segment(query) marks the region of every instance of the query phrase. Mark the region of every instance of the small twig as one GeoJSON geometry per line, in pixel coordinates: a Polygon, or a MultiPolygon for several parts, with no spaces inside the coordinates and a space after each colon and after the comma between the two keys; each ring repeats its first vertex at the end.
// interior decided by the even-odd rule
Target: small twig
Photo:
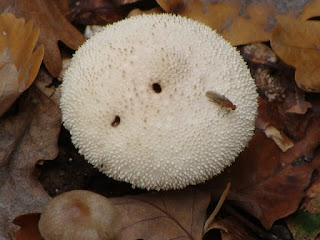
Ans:
{"type": "Polygon", "coordinates": [[[214,210],[210,216],[207,220],[204,226],[204,233],[206,233],[208,229],[209,225],[214,219],[217,214],[221,208],[227,196],[231,186],[231,183],[229,182],[226,187],[219,200],[219,201],[214,210]]]}

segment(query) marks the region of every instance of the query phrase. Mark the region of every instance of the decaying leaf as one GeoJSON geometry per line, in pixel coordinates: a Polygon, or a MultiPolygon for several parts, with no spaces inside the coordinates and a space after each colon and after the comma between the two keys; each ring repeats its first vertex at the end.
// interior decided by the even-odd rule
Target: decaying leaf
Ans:
{"type": "Polygon", "coordinates": [[[17,240],[31,240],[29,239],[36,240],[44,240],[41,235],[38,228],[38,223],[40,219],[40,213],[32,213],[28,214],[22,215],[14,219],[13,223],[16,225],[20,226],[20,230],[16,233],[15,238],[17,240]]]}
{"type": "Polygon", "coordinates": [[[299,210],[292,216],[288,219],[287,223],[290,230],[295,240],[314,240],[319,233],[320,235],[320,212],[315,213],[311,213],[307,210],[301,211],[303,210],[299,210]]]}
{"type": "Polygon", "coordinates": [[[303,21],[284,16],[282,16],[277,18],[278,22],[272,33],[271,40],[271,45],[273,49],[280,58],[289,65],[296,67],[295,80],[298,86],[303,90],[309,92],[320,92],[320,70],[319,66],[320,52],[319,48],[320,44],[320,22],[316,21],[303,21]]]}
{"type": "Polygon", "coordinates": [[[312,107],[311,103],[305,100],[305,92],[297,88],[296,87],[296,91],[288,96],[287,99],[287,105],[289,105],[287,108],[286,112],[289,113],[300,114],[304,114],[312,107]]]}
{"type": "Polygon", "coordinates": [[[317,174],[318,179],[312,184],[306,192],[306,196],[303,204],[301,208],[302,209],[306,209],[311,213],[315,213],[320,212],[320,184],[319,171],[317,174]]]}
{"type": "Polygon", "coordinates": [[[52,76],[57,77],[61,70],[61,55],[57,44],[59,40],[66,44],[66,45],[72,49],[76,49],[84,42],[85,38],[66,18],[61,12],[55,1],[49,0],[0,0],[0,12],[10,12],[19,17],[24,17],[28,20],[33,20],[35,26],[40,27],[39,43],[44,45],[44,61],[45,65],[52,76]]]}
{"type": "Polygon", "coordinates": [[[312,173],[320,164],[320,156],[315,157],[313,154],[319,143],[320,135],[320,125],[319,120],[314,119],[310,122],[304,138],[294,144],[294,146],[283,153],[271,139],[267,138],[261,130],[257,130],[247,149],[240,155],[232,167],[226,170],[223,174],[212,180],[213,186],[220,186],[227,181],[233,182],[233,186],[227,198],[234,200],[241,208],[245,209],[254,216],[258,218],[266,228],[270,228],[274,221],[289,215],[297,210],[301,199],[306,195],[304,191],[310,183],[312,173]]]}
{"type": "Polygon", "coordinates": [[[210,201],[210,193],[197,190],[196,188],[187,188],[187,189],[176,191],[169,191],[117,198],[110,198],[121,212],[123,224],[123,228],[120,235],[119,240],[138,239],[158,240],[161,239],[202,240],[203,228],[206,216],[206,210],[210,201]]]}
{"type": "Polygon", "coordinates": [[[34,51],[35,46],[39,35],[39,28],[33,28],[33,24],[32,20],[25,24],[25,20],[21,18],[17,18],[12,14],[8,13],[0,15],[0,117],[8,109],[21,93],[25,91],[33,82],[39,70],[42,60],[44,52],[44,49],[42,45],[34,51]]]}
{"type": "Polygon", "coordinates": [[[42,159],[49,160],[56,157],[58,153],[58,149],[57,142],[61,123],[60,112],[56,104],[55,104],[35,87],[31,87],[26,94],[20,97],[19,102],[11,112],[0,119],[0,203],[0,239],[7,239],[14,234],[17,227],[12,222],[15,217],[32,212],[41,212],[43,206],[50,198],[38,181],[35,172],[35,166],[38,160],[42,159]]]}
{"type": "Polygon", "coordinates": [[[263,43],[250,43],[252,44],[245,45],[241,50],[241,54],[245,60],[246,61],[260,64],[268,66],[276,66],[277,58],[276,54],[274,53],[270,47],[263,43]]]}
{"type": "Polygon", "coordinates": [[[85,25],[104,25],[123,19],[129,12],[131,8],[126,5],[115,1],[96,0],[94,1],[80,0],[71,5],[71,10],[68,16],[76,22],[85,25]]]}
{"type": "Polygon", "coordinates": [[[269,41],[271,32],[276,23],[276,17],[279,15],[288,15],[293,17],[297,17],[302,9],[309,1],[307,0],[296,0],[288,2],[267,0],[256,0],[250,1],[234,0],[224,1],[192,0],[188,1],[184,0],[157,0],[160,6],[167,12],[171,12],[186,16],[204,23],[216,30],[233,45],[238,45],[256,42],[269,41]]]}

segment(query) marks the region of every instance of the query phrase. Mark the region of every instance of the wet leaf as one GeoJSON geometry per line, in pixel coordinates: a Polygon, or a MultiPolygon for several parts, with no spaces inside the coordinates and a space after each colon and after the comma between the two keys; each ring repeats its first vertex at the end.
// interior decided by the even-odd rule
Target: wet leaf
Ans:
{"type": "Polygon", "coordinates": [[[278,18],[278,22],[273,31],[271,38],[271,45],[273,49],[280,58],[289,65],[290,65],[296,68],[295,77],[296,84],[303,90],[309,92],[320,92],[320,70],[319,66],[320,52],[319,45],[320,47],[320,22],[316,21],[303,21],[288,17],[282,16],[278,18]]]}
{"type": "Polygon", "coordinates": [[[40,212],[43,206],[50,198],[38,181],[35,169],[36,162],[41,159],[48,160],[53,159],[57,156],[58,152],[57,142],[60,129],[60,112],[57,106],[50,99],[45,96],[35,87],[31,87],[19,100],[19,103],[7,114],[0,119],[0,217],[0,238],[5,239],[14,235],[16,226],[11,223],[15,217],[32,212],[40,212]]]}
{"type": "Polygon", "coordinates": [[[39,43],[44,45],[44,62],[48,70],[52,76],[57,77],[61,70],[61,58],[60,51],[57,44],[59,40],[66,44],[66,45],[72,49],[76,49],[84,42],[85,38],[66,18],[56,4],[56,1],[46,0],[36,1],[38,0],[2,0],[0,3],[0,12],[10,12],[19,17],[23,17],[29,20],[33,20],[35,26],[40,27],[39,43]]]}
{"type": "Polygon", "coordinates": [[[122,216],[123,228],[119,238],[119,240],[135,239],[146,239],[150,240],[167,239],[186,239],[202,240],[203,228],[206,216],[206,210],[210,201],[210,193],[200,191],[195,188],[188,188],[180,191],[169,191],[144,194],[145,195],[130,196],[111,199],[120,211],[122,216]]]}
{"type": "Polygon", "coordinates": [[[238,45],[256,42],[269,41],[272,30],[276,23],[276,17],[280,15],[288,15],[293,17],[297,17],[306,4],[310,1],[306,0],[295,0],[290,2],[265,0],[261,1],[256,0],[250,1],[232,0],[224,1],[192,0],[188,1],[184,0],[157,0],[160,6],[167,12],[175,13],[195,19],[208,25],[219,33],[233,45],[238,45]]]}
{"type": "Polygon", "coordinates": [[[17,233],[16,232],[15,239],[18,240],[31,240],[29,239],[36,240],[44,240],[41,235],[38,228],[38,223],[40,219],[40,213],[32,213],[28,214],[22,215],[14,219],[13,223],[21,227],[17,233]]]}

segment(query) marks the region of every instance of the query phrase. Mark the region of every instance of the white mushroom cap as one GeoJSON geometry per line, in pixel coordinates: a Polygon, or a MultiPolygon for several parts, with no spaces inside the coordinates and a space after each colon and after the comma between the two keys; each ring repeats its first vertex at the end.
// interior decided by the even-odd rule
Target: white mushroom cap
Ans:
{"type": "Polygon", "coordinates": [[[44,208],[42,212],[38,226],[41,234],[46,240],[111,240],[116,239],[120,232],[122,226],[120,213],[110,200],[103,196],[89,191],[81,190],[75,190],[73,191],[65,192],[52,199],[44,208]]]}
{"type": "Polygon", "coordinates": [[[70,131],[73,143],[87,160],[107,175],[115,179],[128,182],[137,187],[151,189],[179,189],[191,184],[201,183],[222,171],[225,167],[230,165],[247,144],[253,134],[255,118],[257,113],[257,96],[255,84],[245,63],[236,49],[208,27],[200,23],[183,17],[166,14],[134,16],[108,26],[88,40],[75,54],[65,76],[62,88],[61,108],[65,127],[70,131]],[[210,101],[206,96],[206,91],[213,91],[223,95],[238,107],[234,111],[210,101]]]}

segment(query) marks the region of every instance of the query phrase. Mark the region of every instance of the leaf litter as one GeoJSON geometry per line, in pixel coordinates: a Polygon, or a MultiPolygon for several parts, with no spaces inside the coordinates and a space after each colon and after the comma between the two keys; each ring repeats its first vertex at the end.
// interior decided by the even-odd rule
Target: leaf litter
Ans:
{"type": "MultiPolygon", "coordinates": [[[[304,91],[317,91],[317,73],[308,65],[308,59],[318,60],[318,56],[313,53],[318,43],[311,38],[307,43],[312,45],[294,56],[286,56],[281,49],[290,47],[298,34],[300,44],[318,29],[306,19],[316,16],[320,9],[320,1],[294,1],[289,4],[281,4],[270,1],[253,1],[246,3],[234,0],[214,3],[210,1],[186,1],[178,0],[164,1],[157,1],[164,11],[178,13],[206,23],[220,33],[235,45],[271,40],[271,48],[262,43],[254,43],[239,48],[247,62],[258,87],[259,97],[259,114],[256,124],[255,134],[246,150],[239,156],[234,165],[229,168],[221,175],[204,184],[179,191],[140,193],[142,191],[127,191],[128,186],[122,187],[120,191],[113,195],[106,187],[112,189],[122,185],[101,175],[75,153],[72,159],[79,159],[83,172],[76,163],[65,170],[66,175],[59,175],[60,182],[52,182],[47,178],[44,185],[51,196],[73,188],[88,188],[109,196],[121,196],[112,198],[124,217],[125,227],[120,238],[168,239],[172,237],[181,237],[181,239],[202,239],[203,229],[211,194],[212,200],[217,199],[217,194],[230,181],[232,186],[224,205],[216,217],[212,227],[218,230],[222,239],[255,239],[259,236],[272,237],[266,234],[276,220],[286,218],[292,232],[294,231],[287,217],[295,212],[299,214],[306,209],[313,215],[320,211],[317,197],[320,188],[318,174],[320,159],[318,151],[320,103],[317,96],[304,91]],[[77,182],[72,181],[72,177],[64,178],[71,171],[77,172],[77,182]],[[243,212],[255,217],[255,221],[245,216],[243,212]],[[306,27],[304,34],[296,32],[306,27]],[[229,209],[241,209],[240,214],[229,209]],[[257,227],[260,221],[265,228],[257,227]],[[302,90],[295,86],[294,75],[296,83],[302,90]],[[291,28],[296,23],[297,29],[291,28]],[[295,68],[288,67],[285,62],[295,68]],[[132,195],[125,196],[127,192],[132,195]]],[[[31,88],[19,98],[0,120],[0,166],[0,214],[1,218],[0,237],[7,238],[14,236],[17,228],[12,222],[21,220],[18,216],[34,212],[41,212],[42,207],[50,198],[37,179],[39,177],[35,166],[39,160],[54,159],[58,153],[57,145],[60,128],[59,87],[52,87],[53,78],[42,68],[37,79],[31,88]]],[[[61,40],[72,49],[76,49],[85,39],[69,21],[76,16],[69,8],[66,0],[42,1],[40,5],[34,1],[20,1],[15,5],[9,0],[0,2],[0,10],[14,13],[34,22],[40,29],[39,42],[45,45],[44,63],[52,76],[58,77],[61,67],[61,56],[57,41],[61,40]],[[48,19],[55,19],[55,24],[48,19]]],[[[140,5],[135,1],[129,4],[125,2],[112,6],[110,14],[116,14],[108,18],[100,12],[96,15],[81,15],[85,21],[95,24],[101,20],[109,22],[123,18],[116,6],[129,6],[126,13],[140,5]]],[[[46,172],[58,173],[62,170],[46,167],[55,165],[55,161],[44,161],[41,167],[43,180],[46,172]]],[[[68,154],[62,154],[61,160],[65,162],[69,161],[68,154]]],[[[94,6],[101,6],[101,2],[96,1],[94,6]]]]}

